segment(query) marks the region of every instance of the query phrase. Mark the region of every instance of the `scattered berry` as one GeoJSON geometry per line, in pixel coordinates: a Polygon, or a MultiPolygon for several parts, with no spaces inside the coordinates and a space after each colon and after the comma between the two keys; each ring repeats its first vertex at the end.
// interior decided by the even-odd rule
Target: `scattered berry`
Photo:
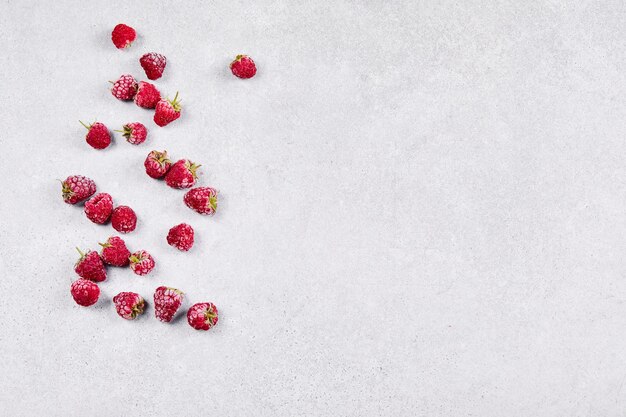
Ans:
{"type": "Polygon", "coordinates": [[[163,177],[167,173],[171,166],[171,162],[168,158],[167,151],[159,152],[155,150],[150,152],[145,161],[144,164],[146,172],[150,177],[157,179],[163,177]]]}
{"type": "Polygon", "coordinates": [[[123,318],[129,320],[133,320],[139,315],[143,314],[145,305],[145,301],[139,294],[132,292],[121,292],[114,297],[113,299],[118,315],[123,318]]]}
{"type": "Polygon", "coordinates": [[[120,100],[132,100],[136,94],[138,86],[136,81],[132,75],[126,74],[121,76],[118,80],[114,82],[112,87],[111,92],[113,96],[120,100]]]}
{"type": "Polygon", "coordinates": [[[178,225],[171,228],[168,233],[167,237],[167,241],[169,245],[174,247],[181,251],[187,251],[193,247],[194,241],[194,232],[193,228],[189,225],[185,223],[182,223],[178,225]]]}
{"type": "Polygon", "coordinates": [[[130,263],[130,267],[134,273],[141,276],[146,275],[152,271],[155,266],[155,262],[151,255],[145,250],[141,250],[132,254],[129,258],[130,263]]]}
{"type": "Polygon", "coordinates": [[[128,250],[124,241],[120,237],[114,236],[113,237],[109,237],[105,243],[99,243],[102,247],[101,256],[103,261],[108,264],[114,266],[123,267],[129,264],[130,251],[128,250]]]}
{"type": "Polygon", "coordinates": [[[72,204],[78,203],[92,196],[96,191],[96,186],[93,180],[84,176],[78,175],[67,176],[66,180],[61,182],[62,186],[62,196],[65,203],[72,204]]]}
{"type": "Polygon", "coordinates": [[[98,300],[100,294],[100,290],[97,284],[93,282],[86,279],[78,279],[71,284],[71,294],[76,303],[82,306],[86,307],[95,304],[98,300]]]}
{"type": "Polygon", "coordinates": [[[182,108],[180,105],[180,100],[178,100],[178,91],[172,101],[166,99],[162,99],[157,103],[154,116],[154,120],[157,125],[161,127],[165,126],[180,117],[182,108]]]}
{"type": "Polygon", "coordinates": [[[103,124],[99,122],[95,122],[91,125],[87,125],[80,121],[80,122],[88,131],[86,138],[86,142],[91,146],[96,149],[105,149],[110,145],[111,141],[111,137],[109,133],[108,128],[103,124]]]}
{"type": "Polygon", "coordinates": [[[128,123],[123,126],[123,130],[115,130],[118,132],[123,133],[123,135],[127,140],[130,143],[134,145],[138,145],[142,143],[146,140],[147,134],[147,129],[143,124],[138,122],[128,123]]]}
{"type": "Polygon", "coordinates": [[[170,322],[182,304],[184,297],[184,293],[178,289],[161,286],[155,290],[154,299],[155,317],[162,322],[170,322]]]}
{"type": "Polygon", "coordinates": [[[80,254],[80,258],[76,263],[74,269],[79,276],[84,279],[97,282],[105,281],[107,276],[106,269],[100,256],[97,252],[88,250],[87,253],[83,253],[79,248],[76,248],[80,254]]]}
{"type": "Polygon", "coordinates": [[[113,201],[111,196],[107,193],[98,193],[85,203],[85,213],[88,219],[97,224],[103,224],[110,218],[113,208],[113,201]]]}
{"type": "Polygon", "coordinates": [[[218,311],[215,305],[209,302],[197,303],[190,307],[187,314],[188,324],[196,330],[208,330],[217,324],[218,320],[218,311]]]}
{"type": "Polygon", "coordinates": [[[119,24],[115,26],[112,32],[112,36],[111,37],[114,44],[118,49],[123,49],[131,46],[136,37],[136,33],[134,29],[124,24],[119,24]]]}
{"type": "Polygon", "coordinates": [[[147,77],[151,80],[155,80],[161,77],[163,73],[166,66],[166,57],[162,55],[157,53],[151,52],[143,55],[140,59],[140,63],[145,72],[147,77]]]}
{"type": "Polygon", "coordinates": [[[112,227],[117,231],[121,233],[128,233],[134,231],[136,226],[137,220],[135,212],[131,208],[127,206],[119,206],[114,209],[112,213],[111,218],[112,227]]]}
{"type": "Polygon", "coordinates": [[[166,184],[171,187],[179,189],[190,188],[195,184],[197,177],[196,170],[202,165],[197,165],[189,160],[185,159],[181,159],[171,166],[165,177],[166,184]]]}
{"type": "Polygon", "coordinates": [[[246,55],[237,55],[234,61],[231,62],[230,67],[233,74],[239,78],[245,79],[252,78],[256,73],[256,66],[254,62],[251,58],[246,55]]]}
{"type": "Polygon", "coordinates": [[[190,208],[203,215],[213,215],[217,208],[217,199],[218,191],[210,187],[199,187],[189,190],[184,196],[184,203],[190,208]]]}
{"type": "Polygon", "coordinates": [[[137,92],[134,98],[134,102],[140,107],[150,109],[154,109],[161,98],[159,90],[152,84],[147,82],[142,81],[139,82],[137,92]]]}

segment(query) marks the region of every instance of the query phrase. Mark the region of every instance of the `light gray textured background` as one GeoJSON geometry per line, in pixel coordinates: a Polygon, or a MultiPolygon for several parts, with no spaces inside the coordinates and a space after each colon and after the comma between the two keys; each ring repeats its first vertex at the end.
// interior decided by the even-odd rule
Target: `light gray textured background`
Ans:
{"type": "Polygon", "coordinates": [[[328,2],[249,1],[105,2],[1,1],[1,173],[0,290],[1,332],[0,416],[304,416],[626,416],[626,284],[625,3],[621,1],[350,1],[328,2]],[[77,246],[95,249],[114,230],[89,223],[79,208],[62,204],[57,179],[78,173],[87,175],[119,202],[134,207],[140,217],[137,231],[126,238],[131,249],[148,249],[159,265],[155,275],[139,278],[127,270],[112,270],[96,308],[76,307],[68,293],[77,246]],[[149,300],[160,283],[182,288],[192,302],[211,300],[220,307],[220,324],[208,333],[194,331],[182,320],[166,326],[154,320],[152,310],[134,323],[117,318],[109,298],[121,290],[136,290],[149,300]],[[164,52],[170,62],[157,87],[171,96],[179,90],[184,104],[183,118],[165,128],[156,128],[149,112],[113,99],[107,82],[126,72],[144,78],[137,58],[146,51],[164,52]],[[166,148],[174,156],[203,163],[201,183],[221,189],[219,215],[204,218],[182,206],[182,194],[144,175],[142,163],[149,150],[166,148]],[[92,121],[96,118],[114,129],[129,121],[143,121],[149,128],[148,142],[135,148],[117,137],[112,148],[98,152],[87,146],[78,119],[92,121]],[[163,239],[169,227],[184,220],[197,227],[197,245],[189,254],[175,252],[163,239]],[[229,74],[228,63],[238,53],[248,53],[258,62],[258,76],[241,82],[229,74]],[[110,42],[110,29],[121,21],[136,27],[140,37],[128,51],[117,51],[110,42]]]}

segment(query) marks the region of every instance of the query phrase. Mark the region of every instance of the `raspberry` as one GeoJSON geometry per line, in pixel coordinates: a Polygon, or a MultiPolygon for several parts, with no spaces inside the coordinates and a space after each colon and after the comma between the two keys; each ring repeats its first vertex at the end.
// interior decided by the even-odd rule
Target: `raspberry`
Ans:
{"type": "Polygon", "coordinates": [[[88,131],[85,139],[87,143],[95,149],[104,149],[108,147],[111,142],[111,137],[109,133],[108,128],[103,124],[99,122],[95,122],[91,125],[87,125],[80,121],[79,121],[88,131]]]}
{"type": "Polygon", "coordinates": [[[130,251],[128,250],[124,241],[119,237],[113,236],[108,238],[105,243],[99,243],[102,247],[101,256],[103,261],[108,264],[114,266],[123,267],[129,264],[130,251]]]}
{"type": "Polygon", "coordinates": [[[83,253],[79,248],[76,248],[81,256],[74,266],[75,271],[81,278],[97,282],[105,281],[107,276],[106,269],[100,256],[97,252],[89,250],[87,253],[83,253]]]}
{"type": "Polygon", "coordinates": [[[153,119],[156,124],[161,127],[165,126],[180,117],[182,108],[180,105],[180,100],[178,100],[178,91],[172,101],[166,99],[162,99],[157,103],[153,119]]]}
{"type": "Polygon", "coordinates": [[[113,201],[111,196],[106,193],[98,193],[85,203],[85,213],[88,219],[97,224],[104,224],[110,218],[113,208],[113,201]]]}
{"type": "Polygon", "coordinates": [[[71,294],[76,303],[82,306],[90,306],[96,303],[99,299],[100,291],[98,285],[91,281],[84,279],[78,279],[71,284],[71,294]]]}
{"type": "Polygon", "coordinates": [[[111,91],[112,95],[118,99],[126,101],[133,99],[137,91],[138,86],[136,81],[132,75],[126,74],[121,76],[118,80],[114,82],[111,91]]]}
{"type": "Polygon", "coordinates": [[[190,307],[187,314],[188,324],[196,330],[208,330],[217,324],[218,320],[218,312],[217,307],[212,303],[206,302],[204,303],[197,303],[190,307]]]}
{"type": "Polygon", "coordinates": [[[66,180],[61,182],[62,186],[62,196],[65,202],[69,204],[76,204],[92,196],[96,191],[96,186],[93,180],[84,176],[78,175],[67,176],[66,180]]]}
{"type": "Polygon", "coordinates": [[[130,143],[134,145],[138,145],[142,143],[146,140],[147,135],[147,131],[146,127],[142,124],[138,122],[128,123],[123,126],[123,130],[116,130],[116,132],[124,133],[122,134],[127,140],[130,143]]]}
{"type": "Polygon", "coordinates": [[[213,215],[217,208],[217,197],[218,191],[210,187],[199,187],[189,190],[184,196],[184,203],[190,208],[203,215],[213,215]]]}
{"type": "Polygon", "coordinates": [[[179,189],[192,187],[195,183],[197,178],[196,170],[202,165],[198,165],[186,159],[181,159],[171,166],[165,177],[166,184],[171,187],[179,189]]]}
{"type": "Polygon", "coordinates": [[[132,292],[119,292],[113,299],[118,315],[123,318],[129,320],[134,320],[139,315],[143,314],[145,305],[145,301],[139,294],[132,292]]]}
{"type": "Polygon", "coordinates": [[[166,175],[171,166],[171,162],[168,158],[167,151],[159,152],[155,150],[150,152],[145,161],[144,166],[147,174],[151,177],[157,179],[162,177],[166,175]]]}
{"type": "Polygon", "coordinates": [[[130,207],[126,206],[117,206],[113,211],[111,217],[111,221],[113,228],[117,231],[121,233],[128,233],[134,231],[136,226],[137,220],[136,214],[130,207]]]}
{"type": "Polygon", "coordinates": [[[152,271],[155,266],[155,263],[151,255],[145,250],[141,250],[136,252],[131,255],[129,259],[130,263],[130,267],[134,273],[141,276],[146,275],[152,271]]]}
{"type": "Polygon", "coordinates": [[[134,29],[124,24],[119,24],[114,27],[112,32],[111,39],[115,46],[119,49],[123,49],[131,46],[136,37],[136,33],[134,29]]]}
{"type": "Polygon", "coordinates": [[[142,81],[139,82],[137,92],[134,98],[134,102],[140,107],[150,109],[154,109],[161,98],[159,90],[152,84],[147,82],[142,81]]]}
{"type": "Polygon", "coordinates": [[[254,62],[251,58],[246,55],[237,55],[234,61],[231,62],[230,67],[233,74],[239,78],[245,79],[252,78],[256,73],[256,66],[254,62]]]}
{"type": "Polygon", "coordinates": [[[140,63],[145,72],[147,77],[151,80],[155,80],[161,77],[166,66],[167,61],[165,56],[157,53],[152,52],[143,55],[140,59],[140,63]]]}
{"type": "Polygon", "coordinates": [[[194,232],[193,228],[189,225],[185,223],[182,223],[178,225],[171,228],[168,233],[167,237],[167,241],[169,245],[174,247],[181,251],[187,251],[193,247],[194,241],[194,232]]]}
{"type": "Polygon", "coordinates": [[[154,299],[155,317],[162,322],[170,322],[182,304],[184,297],[184,293],[177,289],[161,286],[155,290],[154,299]]]}

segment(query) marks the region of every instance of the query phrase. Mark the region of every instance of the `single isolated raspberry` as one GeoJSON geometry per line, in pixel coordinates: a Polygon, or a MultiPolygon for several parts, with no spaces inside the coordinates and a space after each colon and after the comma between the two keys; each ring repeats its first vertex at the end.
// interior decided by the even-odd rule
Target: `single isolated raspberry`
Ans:
{"type": "Polygon", "coordinates": [[[166,175],[171,166],[171,162],[167,155],[167,151],[159,152],[155,150],[150,152],[145,161],[144,166],[147,174],[151,177],[156,179],[161,178],[166,175]]]}
{"type": "Polygon", "coordinates": [[[171,187],[177,189],[190,188],[195,184],[197,177],[196,171],[202,165],[197,165],[189,160],[187,159],[181,159],[171,166],[165,177],[166,184],[171,187]]]}
{"type": "Polygon", "coordinates": [[[87,177],[78,175],[67,176],[66,180],[61,182],[62,188],[62,196],[65,203],[72,204],[76,204],[92,196],[96,191],[96,185],[94,181],[87,177]]]}
{"type": "Polygon", "coordinates": [[[88,130],[88,132],[85,139],[87,143],[95,149],[105,149],[110,145],[111,141],[111,137],[107,127],[103,124],[99,122],[94,122],[93,124],[89,125],[84,124],[82,121],[78,121],[88,130]]]}
{"type": "Polygon", "coordinates": [[[126,206],[119,206],[114,209],[112,213],[111,218],[112,227],[117,231],[125,234],[134,231],[136,226],[137,220],[136,214],[130,207],[126,206]]]}
{"type": "Polygon", "coordinates": [[[118,99],[126,101],[133,99],[137,91],[138,87],[137,82],[133,76],[128,74],[119,76],[121,77],[115,82],[112,82],[113,86],[111,90],[112,95],[118,99]]]}
{"type": "Polygon", "coordinates": [[[146,140],[147,134],[147,129],[143,124],[138,122],[123,124],[123,130],[116,130],[114,131],[122,133],[128,142],[134,145],[138,145],[142,143],[146,140]]]}
{"type": "Polygon", "coordinates": [[[195,304],[189,308],[187,315],[188,322],[190,326],[197,330],[208,330],[217,324],[218,320],[218,312],[217,307],[212,303],[207,302],[203,303],[199,303],[195,304]]]}
{"type": "Polygon", "coordinates": [[[146,82],[142,81],[139,82],[137,92],[134,98],[134,102],[140,107],[150,109],[154,109],[159,101],[161,100],[161,96],[159,91],[153,84],[146,82]]]}
{"type": "Polygon", "coordinates": [[[106,269],[100,256],[97,252],[89,250],[87,253],[83,253],[79,248],[76,248],[81,256],[76,263],[74,269],[77,274],[82,278],[96,282],[101,282],[105,280],[107,276],[106,269]]]}
{"type": "Polygon", "coordinates": [[[184,203],[190,208],[203,215],[213,215],[217,208],[217,200],[218,192],[216,189],[209,187],[197,187],[188,191],[184,196],[184,203]]]}
{"type": "Polygon", "coordinates": [[[146,275],[152,271],[155,266],[155,262],[151,255],[145,250],[141,250],[132,254],[129,258],[130,263],[130,267],[134,273],[141,276],[146,275]]]}
{"type": "Polygon", "coordinates": [[[145,72],[147,77],[151,80],[155,80],[161,77],[164,71],[167,62],[166,57],[161,54],[151,52],[143,55],[140,59],[140,63],[145,72]]]}
{"type": "Polygon", "coordinates": [[[123,49],[131,46],[132,42],[136,39],[136,31],[131,27],[124,24],[119,24],[114,27],[112,32],[111,39],[115,46],[119,49],[123,49]]]}
{"type": "Polygon", "coordinates": [[[237,55],[234,61],[231,62],[230,67],[233,74],[239,78],[246,79],[252,78],[256,73],[257,70],[254,61],[249,56],[245,55],[237,55]]]}
{"type": "Polygon", "coordinates": [[[78,279],[71,284],[71,294],[73,298],[77,304],[85,307],[90,306],[96,303],[99,299],[100,291],[98,285],[91,281],[84,279],[78,279]]]}
{"type": "Polygon", "coordinates": [[[184,299],[184,293],[178,289],[162,286],[155,289],[154,298],[155,317],[162,322],[170,322],[182,304],[184,299]]]}
{"type": "Polygon", "coordinates": [[[103,224],[107,222],[111,215],[113,208],[113,201],[111,196],[107,193],[98,193],[86,202],[84,211],[88,219],[94,223],[99,224],[103,224]]]}
{"type": "Polygon", "coordinates": [[[194,232],[193,228],[189,225],[185,223],[180,224],[175,226],[170,229],[167,236],[167,241],[169,245],[176,248],[181,251],[187,251],[191,249],[194,243],[194,232]]]}
{"type": "Polygon", "coordinates": [[[108,264],[114,266],[123,267],[129,265],[129,258],[131,254],[127,248],[125,242],[119,237],[113,236],[108,238],[105,243],[99,243],[102,247],[101,256],[103,261],[108,264]]]}
{"type": "Polygon", "coordinates": [[[182,108],[178,99],[178,91],[172,101],[166,99],[162,99],[157,103],[154,116],[153,118],[155,123],[159,126],[162,127],[167,125],[180,117],[182,108]]]}
{"type": "Polygon", "coordinates": [[[132,292],[119,292],[113,299],[118,315],[123,318],[129,320],[134,320],[139,315],[143,314],[145,305],[145,301],[139,294],[132,292]]]}

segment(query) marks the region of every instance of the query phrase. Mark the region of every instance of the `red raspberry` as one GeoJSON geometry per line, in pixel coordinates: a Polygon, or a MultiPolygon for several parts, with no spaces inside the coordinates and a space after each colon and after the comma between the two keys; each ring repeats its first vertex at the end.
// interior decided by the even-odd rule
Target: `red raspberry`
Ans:
{"type": "Polygon", "coordinates": [[[193,228],[189,225],[185,223],[182,223],[178,225],[171,228],[168,233],[167,237],[167,241],[169,245],[174,247],[181,251],[187,251],[193,247],[194,241],[194,232],[193,228]]]}
{"type": "Polygon", "coordinates": [[[218,191],[210,187],[199,187],[189,190],[184,196],[184,203],[190,208],[203,215],[213,215],[217,208],[217,199],[218,191]]]}
{"type": "Polygon", "coordinates": [[[108,264],[114,266],[123,267],[129,264],[130,251],[128,250],[124,241],[120,237],[114,236],[113,237],[109,237],[105,243],[99,243],[102,247],[101,256],[103,261],[108,264]]]}
{"type": "Polygon", "coordinates": [[[64,201],[69,204],[76,204],[92,196],[96,191],[96,186],[93,180],[84,176],[78,175],[67,176],[66,180],[61,182],[62,186],[62,196],[64,201]]]}
{"type": "Polygon", "coordinates": [[[111,217],[111,221],[113,228],[117,231],[121,233],[128,233],[134,231],[136,226],[137,220],[136,214],[130,207],[126,206],[117,206],[113,211],[111,217]]]}
{"type": "Polygon", "coordinates": [[[71,284],[71,294],[76,303],[82,306],[90,306],[96,303],[99,299],[100,291],[98,285],[91,281],[84,279],[78,279],[71,284]]]}
{"type": "Polygon", "coordinates": [[[168,158],[167,151],[160,152],[156,151],[151,151],[147,157],[144,163],[145,169],[147,174],[151,177],[157,179],[163,177],[167,173],[171,166],[171,162],[168,158]]]}
{"type": "Polygon", "coordinates": [[[196,330],[208,330],[217,324],[218,320],[218,312],[217,307],[212,303],[206,302],[204,303],[197,303],[190,307],[187,314],[188,324],[196,330]]]}
{"type": "Polygon", "coordinates": [[[184,293],[177,289],[161,286],[155,290],[154,299],[155,317],[162,322],[170,322],[182,304],[184,297],[184,293]]]}
{"type": "Polygon", "coordinates": [[[113,29],[111,37],[114,44],[118,49],[123,49],[131,46],[136,37],[136,33],[134,29],[124,24],[118,24],[113,29]]]}
{"type": "Polygon", "coordinates": [[[140,63],[145,72],[147,77],[151,80],[155,80],[161,77],[166,66],[166,57],[162,55],[157,53],[151,52],[143,55],[140,59],[140,63]]]}
{"type": "Polygon", "coordinates": [[[237,55],[234,61],[231,62],[230,67],[233,74],[239,78],[245,79],[252,78],[256,73],[256,66],[254,62],[251,58],[246,55],[237,55]]]}
{"type": "Polygon", "coordinates": [[[129,259],[130,263],[130,267],[134,273],[141,276],[146,275],[152,271],[155,266],[155,262],[151,255],[145,250],[141,250],[132,254],[129,259]]]}
{"type": "Polygon", "coordinates": [[[105,281],[107,276],[106,269],[100,256],[97,252],[89,250],[87,253],[83,253],[79,248],[76,248],[80,254],[80,258],[76,263],[74,269],[75,271],[81,278],[97,282],[105,281]]]}
{"type": "Polygon", "coordinates": [[[121,292],[114,297],[113,299],[118,315],[123,318],[129,320],[134,320],[139,315],[143,314],[145,305],[145,301],[139,294],[132,292],[121,292]]]}
{"type": "Polygon", "coordinates": [[[123,130],[116,130],[116,132],[124,133],[122,134],[127,140],[130,143],[134,145],[138,145],[142,143],[146,140],[147,135],[147,131],[146,127],[142,124],[138,122],[128,123],[123,126],[123,130]]]}
{"type": "Polygon", "coordinates": [[[180,117],[182,108],[180,105],[180,100],[178,100],[178,91],[172,101],[166,99],[162,99],[157,103],[153,119],[157,125],[161,127],[165,126],[180,117]]]}
{"type": "Polygon", "coordinates": [[[137,82],[132,75],[126,74],[121,76],[116,82],[112,83],[113,85],[111,91],[113,96],[120,100],[132,100],[137,92],[138,87],[137,82]]]}
{"type": "Polygon", "coordinates": [[[181,159],[171,166],[165,177],[166,184],[171,187],[179,189],[190,188],[195,184],[197,177],[196,171],[202,165],[197,165],[189,160],[185,159],[181,159]]]}
{"type": "Polygon", "coordinates": [[[113,208],[113,201],[111,196],[107,193],[98,193],[85,203],[85,213],[88,219],[97,224],[104,224],[110,218],[113,208]]]}
{"type": "Polygon", "coordinates": [[[79,121],[88,131],[86,138],[86,142],[91,146],[96,149],[105,149],[110,145],[111,141],[111,137],[109,133],[108,128],[103,124],[99,122],[95,122],[91,125],[87,125],[80,121],[79,121]]]}
{"type": "Polygon", "coordinates": [[[147,82],[142,81],[139,82],[137,92],[134,98],[134,102],[140,107],[150,109],[154,109],[161,98],[159,90],[152,84],[147,82]]]}

